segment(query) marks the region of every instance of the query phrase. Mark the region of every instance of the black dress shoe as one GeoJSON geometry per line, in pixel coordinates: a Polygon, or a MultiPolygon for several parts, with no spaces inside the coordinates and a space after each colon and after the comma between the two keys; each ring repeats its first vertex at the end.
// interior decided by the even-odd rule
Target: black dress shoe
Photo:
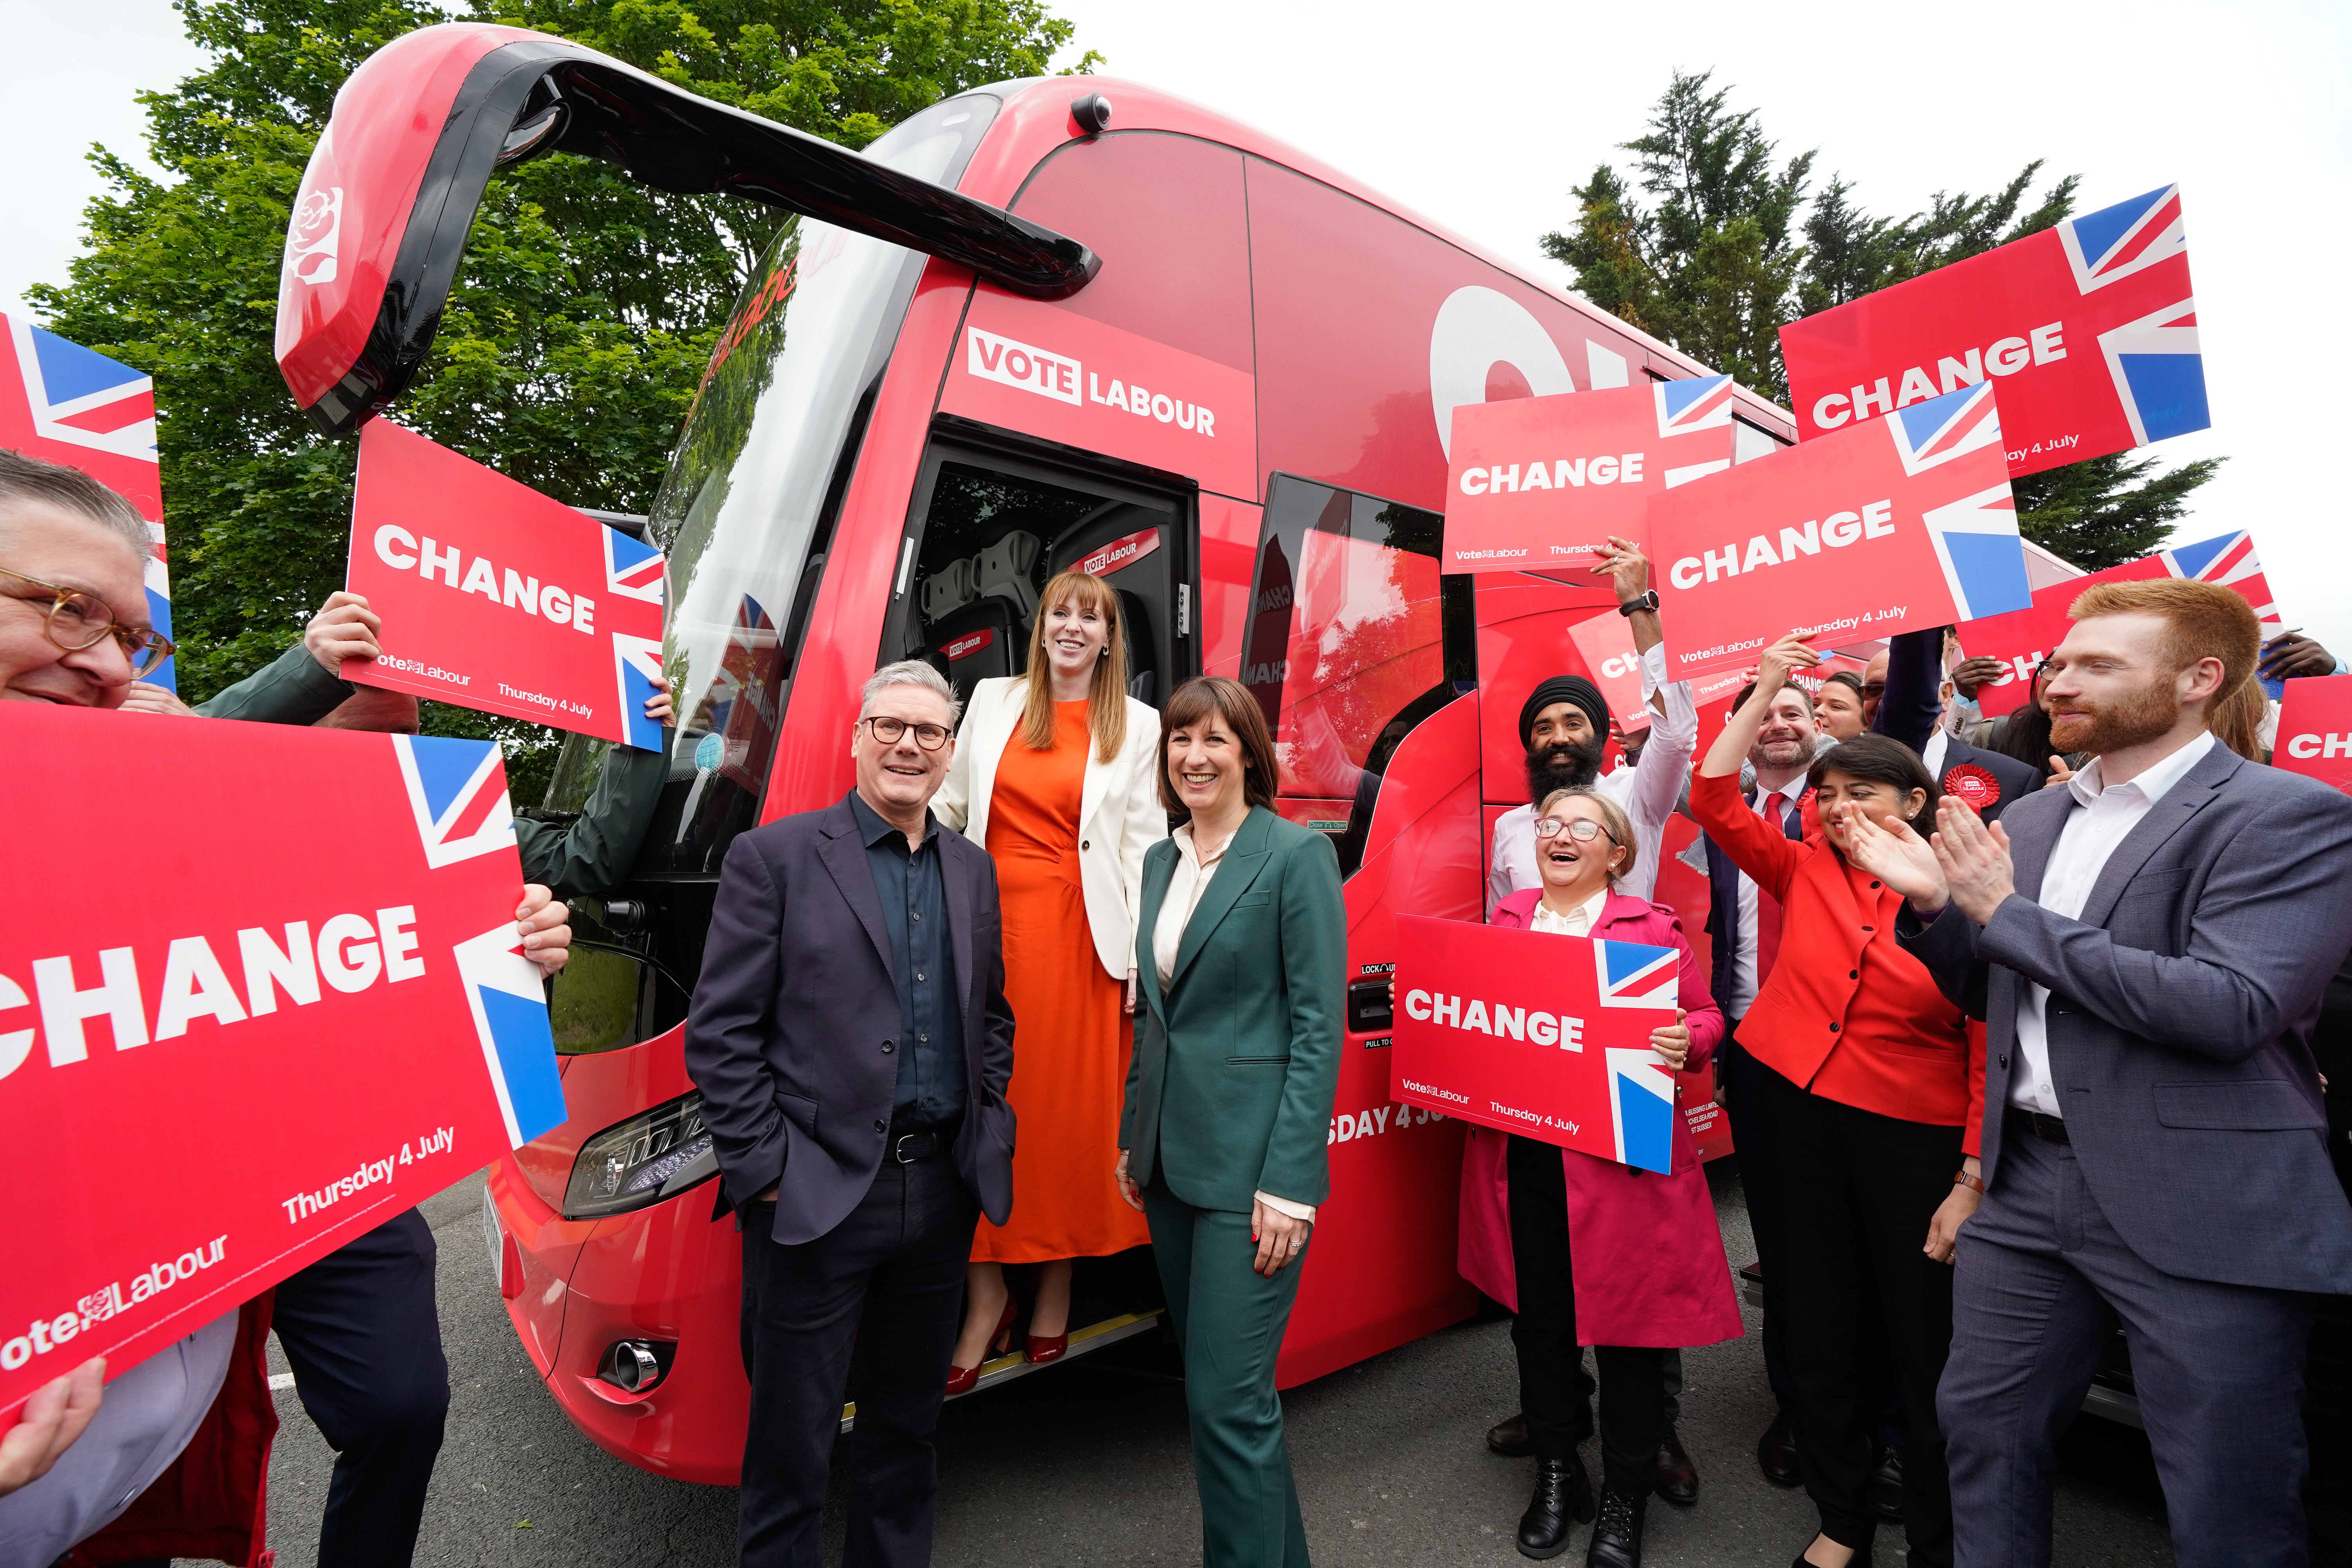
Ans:
{"type": "Polygon", "coordinates": [[[1531,1500],[1519,1523],[1516,1543],[1522,1555],[1539,1560],[1557,1556],[1567,1549],[1572,1524],[1594,1520],[1597,1506],[1581,1460],[1573,1455],[1564,1459],[1539,1458],[1537,1463],[1536,1484],[1531,1500]]]}
{"type": "Polygon", "coordinates": [[[1532,1455],[1534,1450],[1527,1419],[1523,1413],[1519,1413],[1489,1428],[1486,1436],[1486,1446],[1495,1455],[1509,1458],[1524,1458],[1532,1455]]]}
{"type": "Polygon", "coordinates": [[[1634,1497],[1605,1486],[1599,1508],[1597,1522],[1588,1548],[1585,1568],[1640,1568],[1646,1497],[1634,1497]]]}
{"type": "Polygon", "coordinates": [[[1686,1507],[1695,1504],[1697,1495],[1698,1479],[1693,1463],[1684,1447],[1674,1426],[1669,1425],[1654,1460],[1653,1484],[1655,1492],[1670,1503],[1686,1507]]]}
{"type": "Polygon", "coordinates": [[[1759,1439],[1757,1447],[1758,1462],[1766,1479],[1776,1485],[1792,1488],[1801,1484],[1802,1476],[1796,1447],[1792,1415],[1783,1407],[1759,1439]]]}
{"type": "Polygon", "coordinates": [[[1898,1522],[1903,1519],[1903,1457],[1900,1450],[1890,1446],[1881,1448],[1871,1482],[1871,1499],[1875,1511],[1882,1519],[1898,1522]]]}

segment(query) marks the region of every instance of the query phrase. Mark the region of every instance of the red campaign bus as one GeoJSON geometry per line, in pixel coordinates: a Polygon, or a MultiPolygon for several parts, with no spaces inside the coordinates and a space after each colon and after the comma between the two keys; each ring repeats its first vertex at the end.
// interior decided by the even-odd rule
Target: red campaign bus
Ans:
{"type": "MultiPolygon", "coordinates": [[[[744,1433],[737,1232],[713,1214],[715,1164],[683,1060],[683,1024],[725,848],[746,827],[837,800],[853,782],[847,739],[861,679],[887,660],[929,657],[960,686],[1019,670],[1039,585],[1073,564],[1105,574],[1121,595],[1137,697],[1154,703],[1199,671],[1244,680],[1276,721],[1283,814],[1332,835],[1346,875],[1349,973],[1347,1045],[1331,1131],[1332,1187],[1278,1365],[1288,1387],[1465,1319],[1475,1299],[1454,1268],[1461,1126],[1389,1100],[1387,984],[1396,912],[1479,919],[1488,827],[1525,795],[1517,709],[1538,679],[1582,667],[1568,629],[1615,603],[1597,578],[1438,572],[1450,415],[1461,404],[1700,375],[1705,368],[1239,122],[1136,84],[1072,77],[1000,84],[936,103],[856,155],[704,100],[572,45],[511,28],[452,24],[400,38],[353,74],[307,179],[289,247],[278,352],[296,397],[322,428],[345,432],[394,400],[423,358],[482,188],[496,166],[552,148],[606,158],[661,189],[732,193],[790,210],[720,341],[649,519],[670,567],[669,666],[681,715],[669,777],[627,888],[573,906],[581,942],[551,1002],[571,1121],[490,1169],[484,1225],[513,1326],[552,1394],[591,1439],[634,1465],[696,1482],[734,1482],[744,1433]]],[[[1158,1283],[1143,1253],[1081,1265],[1072,1355],[1154,1326],[1158,1283]]],[[[1692,832],[1677,823],[1659,891],[1703,942],[1705,879],[1674,858],[1692,832]]],[[[576,811],[589,799],[604,748],[571,737],[548,805],[576,811]]],[[[1743,390],[1737,408],[1743,458],[1794,440],[1787,415],[1743,390]]],[[[1729,1146],[1713,1104],[1686,1110],[1710,1153],[1729,1146]]],[[[991,1364],[983,1386],[1027,1370],[1016,1355],[991,1364]]]]}

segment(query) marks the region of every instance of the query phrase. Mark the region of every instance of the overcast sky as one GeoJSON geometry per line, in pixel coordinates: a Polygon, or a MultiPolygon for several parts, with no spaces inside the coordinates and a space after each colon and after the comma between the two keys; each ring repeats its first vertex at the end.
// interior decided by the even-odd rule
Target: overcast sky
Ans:
{"type": "MultiPolygon", "coordinates": [[[[2064,0],[1993,0],[1962,11],[1906,6],[1598,5],[1496,0],[1476,5],[1299,4],[1292,0],[1047,0],[1120,75],[1192,98],[1265,129],[1562,287],[1565,271],[1539,256],[1538,236],[1574,221],[1569,190],[1632,135],[1675,69],[1715,71],[1738,105],[1758,107],[1784,153],[1817,147],[1819,175],[1843,172],[1873,212],[1909,213],[1939,189],[1983,191],[2037,156],[2051,173],[2080,173],[2084,211],[2178,180],[2182,185],[2214,428],[2155,448],[2167,462],[2228,455],[2178,538],[2252,528],[2286,616],[2352,656],[2352,513],[2335,469],[2347,446],[2343,414],[2331,400],[2292,389],[2352,356],[2352,315],[2341,280],[2352,235],[2352,5],[2143,3],[2131,8],[2064,0]]],[[[131,93],[170,84],[196,63],[165,0],[0,1],[0,130],[6,133],[10,221],[0,227],[0,308],[14,311],[27,282],[63,279],[94,179],[80,155],[92,141],[133,153],[142,122],[131,93]]]]}

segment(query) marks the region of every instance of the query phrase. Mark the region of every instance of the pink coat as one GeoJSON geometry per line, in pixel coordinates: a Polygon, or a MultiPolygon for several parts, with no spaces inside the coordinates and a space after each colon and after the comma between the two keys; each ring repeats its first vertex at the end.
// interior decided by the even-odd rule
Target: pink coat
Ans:
{"type": "MultiPolygon", "coordinates": [[[[1673,1131],[1673,1173],[1661,1175],[1563,1148],[1579,1342],[1583,1344],[1690,1348],[1739,1337],[1743,1328],[1711,1198],[1695,1147],[1679,1116],[1673,1131]]],[[[1459,1270],[1465,1279],[1514,1310],[1517,1295],[1509,1223],[1505,1132],[1473,1125],[1465,1147],[1460,1205],[1459,1270]]],[[[1612,891],[1591,935],[1681,950],[1679,1000],[1693,1038],[1685,1075],[1702,1071],[1725,1031],[1705,973],[1683,940],[1677,917],[1663,907],[1612,891]]],[[[1542,889],[1531,887],[1506,898],[1494,911],[1491,924],[1527,927],[1542,889]]]]}

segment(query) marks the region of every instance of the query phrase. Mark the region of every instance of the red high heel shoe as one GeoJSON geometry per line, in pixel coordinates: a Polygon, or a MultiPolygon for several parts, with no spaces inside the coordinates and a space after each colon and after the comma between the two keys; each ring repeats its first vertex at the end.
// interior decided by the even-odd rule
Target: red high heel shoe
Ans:
{"type": "Polygon", "coordinates": [[[1045,1364],[1062,1358],[1066,1352],[1069,1338],[1066,1332],[1059,1335],[1042,1337],[1032,1334],[1024,1336],[1027,1359],[1033,1364],[1045,1364]]]}
{"type": "Polygon", "coordinates": [[[1017,1301],[1009,1295],[1003,1315],[984,1351],[982,1363],[971,1367],[951,1364],[944,1397],[952,1398],[971,1391],[976,1385],[986,1361],[1009,1351],[1012,1329],[1018,1311],[1017,1301]]]}

